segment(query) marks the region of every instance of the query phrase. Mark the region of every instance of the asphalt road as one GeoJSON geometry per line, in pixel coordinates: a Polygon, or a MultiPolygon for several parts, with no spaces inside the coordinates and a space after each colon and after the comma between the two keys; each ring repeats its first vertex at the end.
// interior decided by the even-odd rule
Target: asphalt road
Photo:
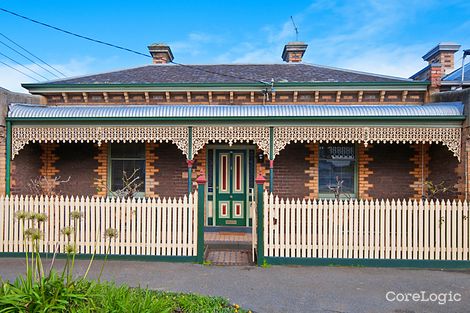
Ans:
{"type": "MultiPolygon", "coordinates": [[[[452,271],[409,269],[377,268],[272,266],[268,268],[248,267],[225,267],[175,263],[123,261],[108,261],[102,278],[121,284],[125,283],[134,286],[148,287],[154,289],[188,292],[226,297],[232,302],[257,312],[282,313],[293,312],[297,313],[310,312],[343,312],[374,313],[385,312],[402,313],[425,312],[470,312],[470,271],[452,271]],[[413,300],[413,295],[408,295],[408,301],[404,301],[407,293],[417,293],[421,301],[413,300]]],[[[0,276],[5,280],[11,280],[24,271],[24,259],[0,258],[0,276]]],[[[84,261],[77,261],[77,272],[84,272],[88,263],[84,261]]],[[[102,261],[97,260],[92,270],[92,277],[96,277],[102,261]]]]}

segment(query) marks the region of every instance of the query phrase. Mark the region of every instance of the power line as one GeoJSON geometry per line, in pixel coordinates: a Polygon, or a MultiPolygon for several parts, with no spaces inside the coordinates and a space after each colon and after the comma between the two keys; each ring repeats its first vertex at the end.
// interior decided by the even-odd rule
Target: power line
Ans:
{"type": "MultiPolygon", "coordinates": [[[[0,8],[1,11],[8,13],[15,16],[29,21],[52,29],[83,39],[115,48],[136,54],[142,56],[148,57],[152,57],[151,55],[142,53],[138,51],[113,44],[75,33],[43,22],[30,18],[3,8],[0,8]]],[[[173,64],[193,69],[199,71],[227,77],[239,79],[247,81],[255,82],[260,83],[264,85],[271,85],[271,83],[264,82],[260,80],[253,79],[234,75],[226,74],[221,73],[204,69],[195,66],[169,61],[173,64]]]]}
{"type": "Polygon", "coordinates": [[[10,49],[14,51],[28,60],[34,64],[38,66],[44,70],[48,72],[54,76],[58,78],[60,78],[58,75],[52,72],[46,68],[44,67],[40,64],[36,63],[37,62],[33,60],[27,56],[15,49],[8,45],[2,41],[0,39],[0,43],[4,45],[10,49]]]}
{"type": "Polygon", "coordinates": [[[7,36],[0,32],[0,35],[14,44],[20,48],[24,51],[38,60],[46,65],[50,68],[55,71],[61,75],[65,77],[67,77],[67,76],[56,68],[49,64],[45,61],[23,47],[19,44],[14,41],[10,38],[7,37],[7,36]]]}
{"type": "Polygon", "coordinates": [[[0,64],[1,63],[10,68],[30,78],[36,81],[37,82],[39,82],[39,80],[33,77],[28,74],[27,74],[20,70],[0,60],[0,64]]]}
{"type": "Polygon", "coordinates": [[[0,51],[0,55],[1,55],[7,58],[11,61],[17,64],[22,67],[27,69],[31,72],[45,79],[46,80],[48,80],[49,79],[44,76],[31,69],[17,61],[1,52],[0,51]]]}
{"type": "Polygon", "coordinates": [[[51,28],[64,33],[77,37],[88,40],[93,42],[98,43],[109,46],[126,51],[139,55],[147,57],[151,57],[150,55],[139,52],[138,51],[127,48],[109,43],[89,37],[85,36],[69,31],[63,29],[58,27],[53,26],[49,24],[41,22],[25,16],[19,14],[5,9],[4,8],[0,8],[0,10],[15,16],[25,19],[29,21],[46,27],[51,28]]]}

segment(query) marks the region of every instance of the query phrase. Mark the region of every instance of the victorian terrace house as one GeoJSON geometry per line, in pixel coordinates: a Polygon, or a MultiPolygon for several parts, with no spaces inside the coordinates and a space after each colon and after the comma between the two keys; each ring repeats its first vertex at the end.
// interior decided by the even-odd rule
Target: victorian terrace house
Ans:
{"type": "MultiPolygon", "coordinates": [[[[406,199],[416,204],[429,196],[428,184],[446,186],[446,192],[435,196],[446,199],[466,199],[468,190],[461,143],[462,124],[465,118],[463,102],[429,103],[434,83],[309,64],[301,61],[308,46],[300,41],[285,45],[280,64],[237,64],[183,65],[171,63],[174,57],[169,46],[161,44],[148,46],[154,63],[124,70],[35,84],[22,84],[30,93],[43,97],[41,106],[18,103],[10,105],[7,121],[7,157],[6,190],[9,195],[26,195],[31,193],[27,183],[40,175],[48,179],[71,177],[69,183],[58,185],[56,192],[64,196],[107,197],[111,191],[123,188],[123,174],[137,171],[138,197],[164,199],[192,195],[199,176],[199,226],[252,227],[258,238],[257,254],[272,257],[271,261],[281,257],[328,257],[377,259],[380,253],[390,259],[405,259],[409,257],[395,254],[402,248],[381,251],[379,247],[402,240],[395,235],[402,232],[412,236],[413,214],[403,221],[400,230],[387,228],[399,219],[398,215],[368,215],[367,211],[351,211],[348,219],[346,207],[326,209],[313,216],[302,208],[336,198],[362,205],[382,207],[376,200],[406,199]],[[365,241],[346,240],[353,229],[362,231],[359,237],[377,244],[376,248],[359,248],[358,255],[348,251],[347,244],[361,246],[365,241]],[[377,242],[367,236],[379,235],[378,226],[391,236],[377,242]],[[300,204],[299,210],[289,215],[286,210],[293,204],[300,204]],[[393,218],[385,223],[374,218],[393,218]],[[293,254],[287,252],[294,243],[293,254]],[[341,253],[334,252],[335,243],[341,253]],[[264,201],[266,208],[258,205],[264,201]]],[[[460,259],[468,260],[468,238],[461,251],[460,259]]],[[[149,215],[142,225],[152,224],[156,221],[149,215]]],[[[435,224],[438,217],[433,214],[432,220],[435,224]]],[[[436,55],[445,53],[437,48],[436,55]]],[[[175,228],[171,235],[179,235],[175,228]]],[[[162,253],[156,242],[157,253],[162,253]]]]}

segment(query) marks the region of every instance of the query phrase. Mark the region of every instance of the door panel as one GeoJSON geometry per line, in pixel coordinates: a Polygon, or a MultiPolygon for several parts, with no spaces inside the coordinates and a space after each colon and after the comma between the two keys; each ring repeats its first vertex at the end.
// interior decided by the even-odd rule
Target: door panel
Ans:
{"type": "Polygon", "coordinates": [[[247,194],[246,181],[247,170],[246,157],[246,151],[242,150],[216,150],[216,177],[215,181],[216,187],[216,225],[221,226],[233,225],[234,226],[242,226],[246,225],[246,198],[247,194]]]}

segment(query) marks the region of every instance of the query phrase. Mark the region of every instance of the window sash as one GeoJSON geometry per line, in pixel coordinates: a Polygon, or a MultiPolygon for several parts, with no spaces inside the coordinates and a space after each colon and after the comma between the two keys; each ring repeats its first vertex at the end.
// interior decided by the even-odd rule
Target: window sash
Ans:
{"type": "Polygon", "coordinates": [[[146,171],[145,164],[146,160],[145,155],[145,144],[131,144],[135,146],[130,150],[131,154],[134,152],[134,156],[126,156],[121,153],[127,150],[122,146],[127,145],[131,145],[128,143],[115,143],[110,145],[109,152],[108,175],[108,186],[111,191],[117,190],[123,188],[122,177],[123,179],[122,171],[127,169],[126,173],[129,175],[135,170],[140,162],[138,174],[139,180],[142,184],[135,196],[140,197],[145,197],[145,185],[146,171]],[[113,155],[113,147],[116,152],[116,145],[121,145],[119,153],[115,158],[113,155]],[[115,166],[120,166],[120,171],[116,173],[115,166]],[[129,166],[129,162],[134,164],[129,166]],[[142,151],[137,151],[139,149],[142,151]]]}
{"type": "Polygon", "coordinates": [[[354,198],[357,196],[358,180],[358,171],[357,146],[349,144],[320,144],[319,151],[318,176],[318,194],[320,198],[334,198],[334,193],[328,189],[328,185],[333,187],[336,186],[336,176],[340,176],[340,179],[344,180],[343,187],[343,191],[341,197],[345,199],[349,197],[354,198]],[[325,150],[322,151],[322,147],[337,147],[337,154],[331,157],[325,156],[325,150]],[[349,147],[353,149],[352,151],[347,151],[347,149],[340,149],[343,148],[349,147]],[[330,168],[330,172],[325,176],[325,171],[328,171],[328,167],[330,168]],[[343,163],[344,167],[341,167],[341,163],[343,163]]]}

